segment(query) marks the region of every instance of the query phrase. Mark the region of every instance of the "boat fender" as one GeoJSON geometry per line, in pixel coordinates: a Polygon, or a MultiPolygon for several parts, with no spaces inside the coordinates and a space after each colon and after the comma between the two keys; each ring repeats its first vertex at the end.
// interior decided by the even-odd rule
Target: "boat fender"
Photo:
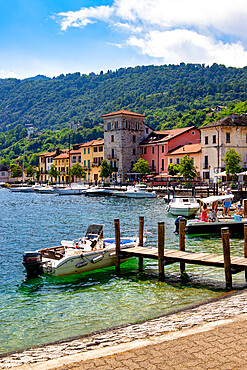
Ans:
{"type": "Polygon", "coordinates": [[[105,257],[102,255],[98,255],[98,256],[93,259],[92,258],[92,263],[95,263],[100,261],[105,257]]]}
{"type": "Polygon", "coordinates": [[[177,234],[179,234],[179,224],[180,220],[185,220],[186,222],[185,224],[187,224],[187,221],[183,216],[178,216],[176,220],[175,221],[175,229],[174,233],[177,234]]]}
{"type": "Polygon", "coordinates": [[[77,268],[80,268],[85,266],[89,263],[88,262],[84,260],[80,262],[75,265],[77,268]]]}

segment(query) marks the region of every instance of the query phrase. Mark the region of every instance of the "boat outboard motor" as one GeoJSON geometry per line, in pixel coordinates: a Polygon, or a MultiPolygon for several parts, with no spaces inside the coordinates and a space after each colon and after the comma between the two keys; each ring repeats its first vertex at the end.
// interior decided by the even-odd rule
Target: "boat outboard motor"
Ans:
{"type": "Polygon", "coordinates": [[[187,224],[187,220],[182,216],[178,216],[176,220],[175,221],[175,229],[174,233],[177,234],[179,234],[179,224],[180,220],[185,220],[187,224]]]}
{"type": "Polygon", "coordinates": [[[42,259],[42,254],[39,252],[24,252],[23,255],[23,259],[22,263],[26,269],[27,273],[27,277],[30,278],[36,277],[39,275],[43,274],[42,259]]]}

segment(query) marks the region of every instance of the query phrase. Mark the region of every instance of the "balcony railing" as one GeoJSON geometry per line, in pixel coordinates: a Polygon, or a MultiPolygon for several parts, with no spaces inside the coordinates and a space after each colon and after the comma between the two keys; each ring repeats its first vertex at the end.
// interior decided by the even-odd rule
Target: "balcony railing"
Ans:
{"type": "Polygon", "coordinates": [[[92,167],[99,167],[100,165],[100,163],[92,163],[92,167]]]}

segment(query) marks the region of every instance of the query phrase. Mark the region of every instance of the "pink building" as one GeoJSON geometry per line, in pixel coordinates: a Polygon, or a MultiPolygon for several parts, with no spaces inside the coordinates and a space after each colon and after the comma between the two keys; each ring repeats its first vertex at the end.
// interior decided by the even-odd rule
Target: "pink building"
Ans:
{"type": "Polygon", "coordinates": [[[152,174],[167,174],[167,167],[169,163],[169,158],[168,154],[177,149],[185,145],[194,144],[200,144],[200,132],[195,126],[183,128],[174,129],[163,131],[155,131],[150,134],[147,138],[140,143],[141,151],[141,157],[149,163],[151,170],[152,174]]]}

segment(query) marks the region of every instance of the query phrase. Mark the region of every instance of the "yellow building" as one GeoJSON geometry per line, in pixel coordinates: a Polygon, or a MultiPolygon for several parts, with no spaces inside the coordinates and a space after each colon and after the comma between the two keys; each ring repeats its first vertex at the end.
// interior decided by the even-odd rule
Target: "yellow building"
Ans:
{"type": "Polygon", "coordinates": [[[104,141],[105,140],[102,139],[98,140],[93,140],[89,142],[80,145],[81,155],[81,164],[85,172],[85,180],[89,182],[94,181],[98,181],[99,179],[100,169],[100,165],[101,163],[104,158],[104,141]]]}
{"type": "Polygon", "coordinates": [[[59,172],[59,177],[58,175],[57,181],[60,183],[68,183],[69,181],[69,151],[67,150],[62,153],[61,153],[57,156],[53,158],[53,161],[56,168],[59,172]]]}

